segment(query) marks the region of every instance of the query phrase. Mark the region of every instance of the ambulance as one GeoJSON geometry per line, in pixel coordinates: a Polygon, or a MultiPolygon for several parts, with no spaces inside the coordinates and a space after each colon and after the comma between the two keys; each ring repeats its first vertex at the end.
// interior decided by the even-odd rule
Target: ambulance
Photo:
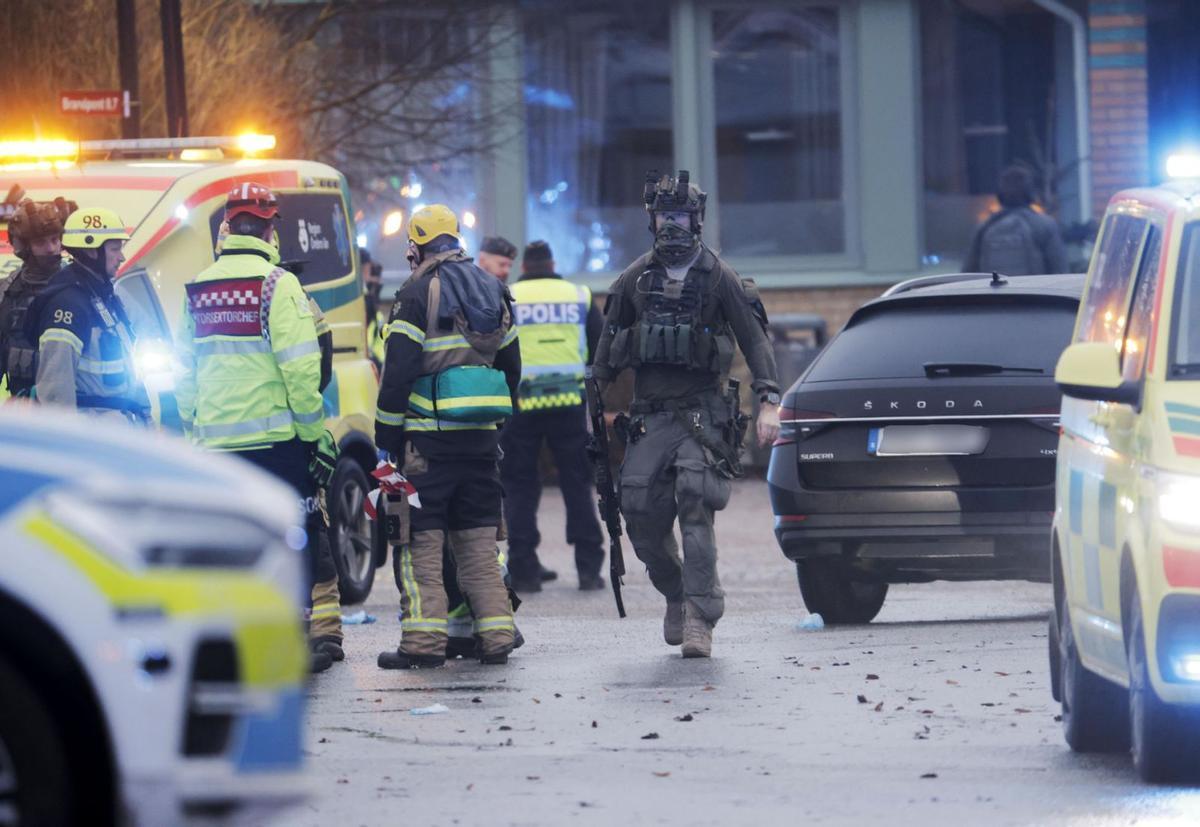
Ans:
{"type": "Polygon", "coordinates": [[[1050,623],[1051,684],[1055,698],[1061,702],[1065,739],[1075,751],[1131,751],[1137,770],[1146,781],[1200,781],[1200,165],[1195,179],[1119,193],[1110,202],[1097,240],[1072,341],[1059,360],[1055,377],[1063,393],[1052,542],[1052,576],[1055,610],[1050,623]]]}
{"type": "Polygon", "coordinates": [[[42,409],[12,406],[0,414],[0,824],[160,825],[262,823],[269,813],[302,800],[306,780],[303,764],[303,702],[308,653],[301,622],[307,584],[302,519],[294,493],[273,478],[236,460],[205,454],[163,434],[42,409]]]}
{"type": "MultiPolygon", "coordinates": [[[[139,339],[136,362],[150,392],[155,417],[165,428],[178,427],[178,413],[174,401],[172,335],[184,308],[185,284],[214,260],[214,248],[227,194],[235,184],[250,181],[268,185],[278,196],[280,207],[279,233],[281,258],[323,310],[333,331],[334,375],[324,395],[327,424],[343,452],[329,494],[331,531],[343,602],[361,602],[370,591],[376,566],[386,552],[386,541],[367,518],[361,505],[370,489],[369,474],[377,465],[372,426],[379,378],[366,350],[362,275],[349,192],[344,175],[322,163],[268,157],[276,142],[271,135],[249,134],[240,136],[70,142],[54,141],[0,143],[0,197],[23,195],[40,201],[62,196],[83,207],[102,206],[115,210],[127,224],[132,239],[125,246],[126,261],[117,277],[116,289],[133,317],[139,339]]],[[[0,278],[19,266],[0,222],[0,278]]]]}

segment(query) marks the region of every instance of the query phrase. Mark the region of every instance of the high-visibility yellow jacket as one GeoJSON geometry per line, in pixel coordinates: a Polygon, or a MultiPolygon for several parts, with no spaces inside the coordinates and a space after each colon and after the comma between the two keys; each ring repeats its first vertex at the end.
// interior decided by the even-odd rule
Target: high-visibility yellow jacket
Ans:
{"type": "Polygon", "coordinates": [[[312,308],[296,276],[278,267],[279,253],[273,246],[255,237],[232,235],[226,240],[219,258],[189,285],[177,345],[184,372],[176,391],[181,420],[194,441],[212,449],[237,450],[261,447],[298,437],[304,441],[317,441],[324,428],[323,400],[320,392],[321,358],[312,308]]]}
{"type": "Polygon", "coordinates": [[[556,278],[525,278],[510,287],[515,303],[515,315],[522,358],[522,379],[519,391],[519,404],[522,411],[578,405],[582,404],[582,382],[588,355],[587,323],[592,294],[587,287],[556,278]]]}

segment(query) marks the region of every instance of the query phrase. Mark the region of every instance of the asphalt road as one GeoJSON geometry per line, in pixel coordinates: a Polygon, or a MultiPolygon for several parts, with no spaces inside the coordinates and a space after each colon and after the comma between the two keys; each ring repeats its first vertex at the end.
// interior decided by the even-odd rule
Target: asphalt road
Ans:
{"type": "Polygon", "coordinates": [[[792,568],[775,546],[764,483],[743,482],[717,523],[728,612],[716,631],[713,659],[685,661],[661,640],[662,602],[628,549],[627,619],[618,621],[609,592],[578,593],[570,551],[561,538],[562,506],[556,490],[547,491],[542,510],[543,560],[562,576],[523,605],[517,619],[528,641],[503,668],[458,662],[440,670],[396,673],[376,669],[375,654],[399,643],[398,602],[388,569],[382,569],[367,610],[379,618],[374,625],[347,627],[347,661],[312,681],[309,738],[312,798],[279,818],[275,824],[350,827],[361,825],[862,824],[1016,824],[1103,825],[1200,823],[1200,790],[1142,786],[1125,756],[1073,756],[1064,745],[1048,688],[1045,627],[1050,587],[1023,583],[939,584],[894,588],[878,620],[868,626],[807,632],[795,628],[804,613],[792,568]],[[449,708],[445,714],[415,716],[410,710],[438,704],[449,708]]]}

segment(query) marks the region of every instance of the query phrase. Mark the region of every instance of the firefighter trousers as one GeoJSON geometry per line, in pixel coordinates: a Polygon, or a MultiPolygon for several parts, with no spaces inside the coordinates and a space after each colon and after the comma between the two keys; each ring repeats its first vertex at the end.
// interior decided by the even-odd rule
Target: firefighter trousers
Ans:
{"type": "Polygon", "coordinates": [[[422,507],[409,510],[410,542],[394,549],[401,596],[402,653],[417,655],[444,655],[447,641],[448,601],[443,574],[443,548],[448,544],[457,572],[457,581],[475,617],[474,628],[485,655],[507,653],[513,648],[514,630],[512,610],[496,554],[496,532],[500,523],[502,491],[494,459],[425,459],[414,439],[406,452],[404,472],[417,491],[422,507]]]}

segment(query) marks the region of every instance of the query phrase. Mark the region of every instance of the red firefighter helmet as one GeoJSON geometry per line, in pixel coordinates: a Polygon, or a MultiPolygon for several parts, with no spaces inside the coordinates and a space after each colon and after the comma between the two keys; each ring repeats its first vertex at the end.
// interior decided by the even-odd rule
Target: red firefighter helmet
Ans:
{"type": "Polygon", "coordinates": [[[235,216],[246,213],[268,220],[273,219],[278,215],[278,202],[273,192],[267,186],[253,182],[244,182],[235,186],[228,194],[225,207],[224,220],[229,221],[235,216]]]}

